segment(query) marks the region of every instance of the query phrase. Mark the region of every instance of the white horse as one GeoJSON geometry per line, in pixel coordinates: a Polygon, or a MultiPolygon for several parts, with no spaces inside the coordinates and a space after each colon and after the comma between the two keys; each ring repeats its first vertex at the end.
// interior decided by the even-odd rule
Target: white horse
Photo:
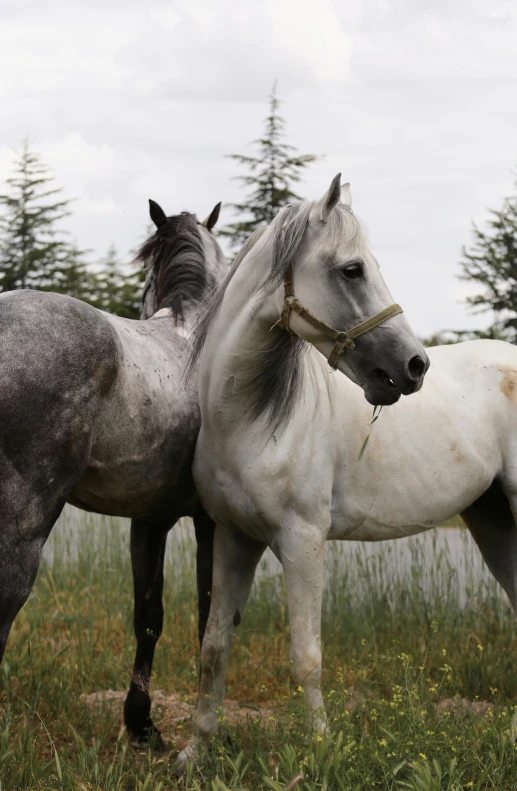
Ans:
{"type": "Polygon", "coordinates": [[[352,326],[389,304],[390,296],[356,218],[351,214],[349,188],[340,204],[337,181],[319,203],[287,207],[263,233],[250,240],[196,332],[194,355],[200,354],[200,398],[202,421],[194,462],[194,477],[203,505],[217,525],[211,610],[201,655],[200,693],[195,719],[199,736],[180,755],[179,768],[218,730],[216,710],[223,702],[226,659],[250,590],[257,563],[268,545],[283,564],[291,626],[291,657],[296,681],[304,687],[304,696],[315,730],[325,729],[326,717],[320,688],[321,666],[320,628],[326,539],[383,540],[422,532],[461,512],[491,570],[517,608],[517,348],[499,341],[476,341],[428,350],[432,362],[422,391],[397,403],[400,395],[419,391],[428,358],[404,319],[395,311],[377,327],[375,318],[368,326],[340,334],[332,361],[341,372],[331,373],[326,360],[332,343],[329,325],[352,326]],[[372,412],[360,389],[371,404],[391,404],[371,428],[372,412]],[[361,446],[372,427],[371,437],[361,457],[361,446]],[[294,344],[284,330],[288,327],[296,336],[294,344]]]}

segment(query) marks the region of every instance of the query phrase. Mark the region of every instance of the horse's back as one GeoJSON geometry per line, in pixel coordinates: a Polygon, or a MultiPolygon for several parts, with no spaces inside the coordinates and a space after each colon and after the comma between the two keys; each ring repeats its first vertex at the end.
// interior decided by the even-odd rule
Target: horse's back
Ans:
{"type": "Polygon", "coordinates": [[[463,370],[479,368],[483,370],[505,364],[514,364],[517,368],[517,346],[503,340],[485,339],[478,339],[458,343],[435,346],[426,350],[431,360],[431,365],[447,366],[458,372],[458,365],[463,370]]]}
{"type": "Polygon", "coordinates": [[[445,394],[456,394],[458,402],[463,402],[464,408],[475,412],[495,429],[499,426],[503,427],[506,419],[513,421],[517,413],[517,346],[504,341],[487,339],[480,339],[456,344],[434,347],[428,350],[431,361],[431,376],[419,395],[426,403],[431,403],[435,398],[433,386],[437,396],[445,390],[445,394]]]}

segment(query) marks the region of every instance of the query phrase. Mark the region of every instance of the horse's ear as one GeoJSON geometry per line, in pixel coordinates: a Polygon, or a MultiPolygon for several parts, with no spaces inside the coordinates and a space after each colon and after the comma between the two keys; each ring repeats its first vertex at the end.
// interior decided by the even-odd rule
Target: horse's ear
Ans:
{"type": "Polygon", "coordinates": [[[166,222],[167,218],[162,208],[156,202],[149,198],[149,207],[150,215],[151,219],[158,229],[166,222]]]}
{"type": "Polygon", "coordinates": [[[203,221],[200,224],[206,227],[210,232],[217,222],[219,217],[222,202],[219,202],[213,209],[207,218],[203,221]]]}
{"type": "Polygon", "coordinates": [[[321,200],[317,203],[320,209],[320,218],[323,222],[327,221],[330,214],[340,201],[341,195],[341,173],[338,173],[332,181],[328,190],[321,200]]]}
{"type": "Polygon", "coordinates": [[[352,199],[350,183],[349,182],[342,184],[341,191],[341,202],[347,207],[351,210],[352,204],[352,199]]]}

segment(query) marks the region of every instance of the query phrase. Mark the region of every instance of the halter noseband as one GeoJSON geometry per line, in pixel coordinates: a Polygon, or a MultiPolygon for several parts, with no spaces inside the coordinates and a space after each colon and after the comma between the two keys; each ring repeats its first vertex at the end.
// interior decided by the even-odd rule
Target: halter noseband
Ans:
{"type": "Polygon", "coordinates": [[[346,349],[352,350],[355,346],[354,339],[378,326],[394,316],[403,312],[399,304],[393,304],[371,317],[346,331],[340,331],[315,316],[299,302],[294,293],[292,269],[291,264],[286,273],[284,282],[285,296],[280,318],[275,326],[279,326],[293,336],[296,335],[289,326],[290,316],[292,309],[308,322],[321,331],[335,342],[328,359],[330,367],[335,370],[340,357],[346,349]]]}

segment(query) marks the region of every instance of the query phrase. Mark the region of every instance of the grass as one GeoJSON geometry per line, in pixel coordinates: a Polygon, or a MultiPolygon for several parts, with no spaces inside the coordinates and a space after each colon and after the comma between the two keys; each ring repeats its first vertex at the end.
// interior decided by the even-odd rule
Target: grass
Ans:
{"type": "MultiPolygon", "coordinates": [[[[320,742],[308,738],[299,691],[291,680],[289,669],[289,628],[282,583],[275,564],[264,562],[236,641],[227,679],[227,695],[249,705],[274,709],[269,719],[235,727],[224,726],[203,763],[178,782],[172,772],[176,749],[166,756],[134,751],[128,745],[118,709],[86,706],[81,694],[127,687],[133,659],[132,599],[127,526],[118,520],[93,517],[68,509],[53,534],[33,593],[14,624],[0,675],[0,778],[2,790],[160,791],[178,787],[188,790],[285,789],[302,773],[295,786],[299,791],[374,789],[426,791],[473,789],[514,790],[517,786],[517,750],[509,735],[516,695],[517,633],[510,607],[480,563],[477,550],[465,531],[439,531],[412,539],[378,544],[329,544],[323,618],[324,666],[323,687],[333,734],[320,742]],[[460,706],[442,702],[455,697],[491,702],[488,713],[481,717],[460,706]]],[[[153,687],[195,701],[198,663],[193,538],[187,526],[172,534],[167,558],[164,633],[157,648],[153,687]]],[[[190,725],[181,723],[166,735],[186,739],[190,725]]]]}

